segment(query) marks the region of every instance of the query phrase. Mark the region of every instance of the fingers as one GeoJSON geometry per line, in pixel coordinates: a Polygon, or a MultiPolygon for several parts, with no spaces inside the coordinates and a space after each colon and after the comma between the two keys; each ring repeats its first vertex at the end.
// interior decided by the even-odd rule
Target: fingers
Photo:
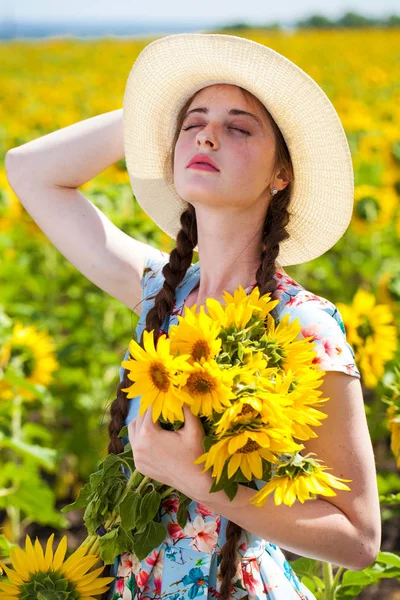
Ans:
{"type": "Polygon", "coordinates": [[[186,428],[193,427],[193,425],[197,424],[198,418],[196,415],[194,415],[189,405],[183,404],[183,411],[185,420],[184,424],[184,428],[186,426],[188,427],[186,428]]]}

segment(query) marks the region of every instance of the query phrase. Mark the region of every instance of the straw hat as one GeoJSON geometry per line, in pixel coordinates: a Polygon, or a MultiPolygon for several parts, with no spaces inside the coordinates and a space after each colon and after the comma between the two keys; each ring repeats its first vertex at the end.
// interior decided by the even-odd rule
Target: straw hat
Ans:
{"type": "Polygon", "coordinates": [[[287,58],[268,47],[248,39],[226,34],[185,33],[165,36],[147,45],[138,56],[129,74],[123,99],[124,139],[126,162],[132,188],[138,203],[162,230],[175,239],[180,227],[180,214],[188,204],[178,196],[174,186],[167,182],[163,164],[172,142],[176,120],[179,110],[192,94],[206,86],[218,83],[235,84],[247,89],[265,105],[280,129],[290,152],[295,176],[289,210],[293,213],[287,227],[290,237],[281,243],[277,262],[281,265],[292,265],[312,260],[327,251],[342,237],[352,217],[354,198],[354,176],[350,150],[343,127],[336,111],[325,93],[312,78],[287,58]]]}

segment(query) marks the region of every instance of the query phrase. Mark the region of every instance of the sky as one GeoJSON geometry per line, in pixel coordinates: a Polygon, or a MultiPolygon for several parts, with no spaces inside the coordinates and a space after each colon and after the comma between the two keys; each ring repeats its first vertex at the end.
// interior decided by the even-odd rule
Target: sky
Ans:
{"type": "Polygon", "coordinates": [[[331,0],[323,6],[319,0],[247,0],[99,0],[95,2],[88,0],[0,0],[0,21],[9,20],[38,22],[43,20],[56,22],[81,20],[90,21],[107,21],[113,20],[186,22],[227,23],[240,21],[250,24],[279,22],[283,23],[305,18],[313,14],[322,14],[331,18],[338,18],[346,12],[357,12],[365,16],[384,18],[392,14],[400,14],[399,0],[331,0]]]}

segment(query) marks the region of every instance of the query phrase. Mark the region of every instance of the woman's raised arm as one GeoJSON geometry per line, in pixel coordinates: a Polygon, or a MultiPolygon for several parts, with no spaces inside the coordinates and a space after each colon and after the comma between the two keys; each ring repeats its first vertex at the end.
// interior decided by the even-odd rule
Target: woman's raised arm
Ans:
{"type": "Polygon", "coordinates": [[[123,113],[121,108],[71,125],[12,149],[6,155],[5,165],[9,184],[23,205],[43,232],[65,257],[84,275],[97,286],[139,314],[141,310],[141,281],[145,258],[153,248],[130,237],[113,224],[104,213],[76,188],[90,180],[124,156],[123,129],[123,113]]]}

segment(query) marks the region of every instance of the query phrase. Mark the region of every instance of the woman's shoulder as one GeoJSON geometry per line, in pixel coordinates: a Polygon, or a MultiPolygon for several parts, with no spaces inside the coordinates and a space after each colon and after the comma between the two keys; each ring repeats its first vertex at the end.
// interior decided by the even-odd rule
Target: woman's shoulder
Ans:
{"type": "Polygon", "coordinates": [[[356,363],[354,350],[347,340],[345,325],[343,318],[337,306],[330,300],[307,289],[289,276],[278,277],[279,281],[276,294],[279,303],[271,313],[277,325],[288,314],[288,323],[293,323],[296,319],[301,328],[296,339],[303,339],[310,336],[317,354],[314,362],[318,363],[321,369],[327,370],[337,370],[356,377],[361,378],[360,372],[356,363]]]}
{"type": "Polygon", "coordinates": [[[276,307],[276,313],[280,321],[286,314],[295,315],[299,317],[309,315],[310,319],[321,310],[335,319],[344,333],[345,331],[342,317],[336,305],[330,300],[306,288],[287,274],[276,273],[276,277],[278,281],[275,297],[280,302],[276,307]]]}

